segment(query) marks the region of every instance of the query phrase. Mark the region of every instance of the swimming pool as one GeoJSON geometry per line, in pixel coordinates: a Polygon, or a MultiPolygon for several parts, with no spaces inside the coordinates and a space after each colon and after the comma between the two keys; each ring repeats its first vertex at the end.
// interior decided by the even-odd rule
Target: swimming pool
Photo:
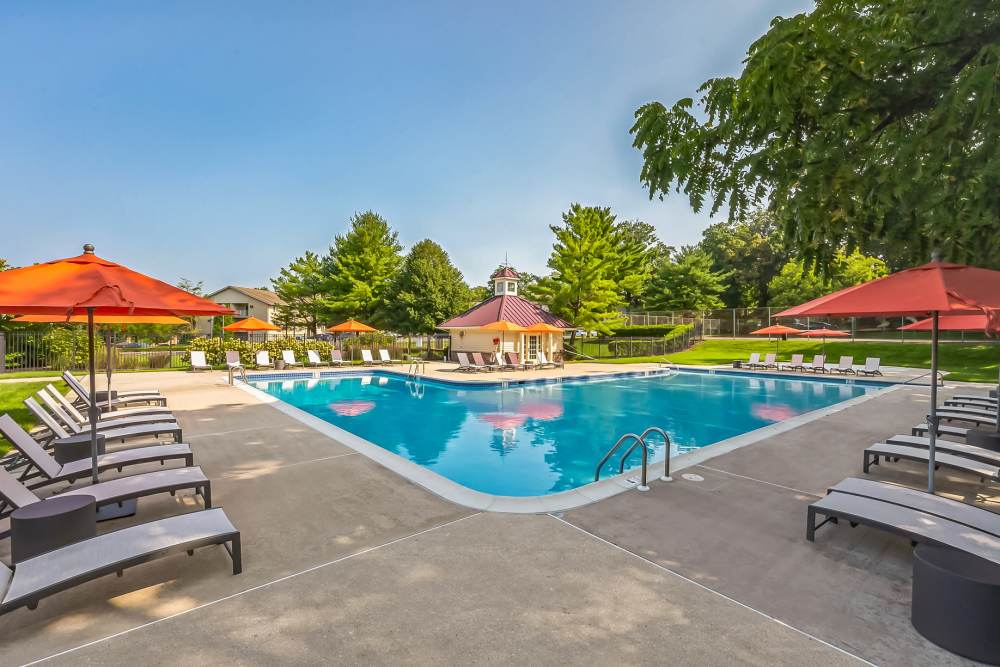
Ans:
{"type": "MultiPolygon", "coordinates": [[[[658,425],[670,435],[673,455],[697,449],[756,429],[878,390],[881,383],[848,383],[817,378],[791,379],[743,374],[676,372],[509,384],[471,385],[425,379],[416,382],[399,374],[375,371],[359,373],[328,373],[317,379],[250,379],[253,387],[472,490],[502,496],[540,496],[570,490],[593,482],[596,464],[621,435],[658,425]]],[[[611,460],[601,476],[617,474],[617,459],[611,460]]],[[[664,444],[649,438],[656,447],[655,459],[662,459],[664,444]]],[[[629,465],[639,465],[636,454],[629,465]]]]}

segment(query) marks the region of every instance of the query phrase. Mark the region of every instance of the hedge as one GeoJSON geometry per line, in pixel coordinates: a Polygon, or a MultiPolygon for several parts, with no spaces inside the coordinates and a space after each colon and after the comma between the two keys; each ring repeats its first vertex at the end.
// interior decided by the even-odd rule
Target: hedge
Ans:
{"type": "Polygon", "coordinates": [[[272,360],[281,359],[282,350],[292,350],[299,361],[305,361],[307,350],[316,350],[322,359],[329,359],[333,346],[330,342],[318,341],[304,341],[293,339],[272,340],[265,342],[249,342],[244,340],[234,339],[206,338],[202,337],[191,341],[190,350],[203,350],[206,354],[206,359],[210,365],[221,366],[225,364],[225,351],[239,351],[241,363],[250,366],[255,365],[255,353],[260,350],[267,349],[272,360]]]}
{"type": "Polygon", "coordinates": [[[630,325],[617,327],[612,330],[612,337],[644,337],[649,338],[664,337],[670,334],[683,325],[669,324],[657,324],[655,325],[630,325]]]}

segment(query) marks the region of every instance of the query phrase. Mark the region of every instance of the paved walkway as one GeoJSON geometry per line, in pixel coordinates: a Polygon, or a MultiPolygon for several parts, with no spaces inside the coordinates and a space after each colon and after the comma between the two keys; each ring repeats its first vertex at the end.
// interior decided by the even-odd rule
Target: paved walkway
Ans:
{"type": "MultiPolygon", "coordinates": [[[[508,662],[561,665],[570,660],[601,664],[859,664],[851,653],[884,664],[945,664],[958,661],[919,638],[907,622],[909,550],[904,542],[864,529],[824,527],[814,545],[804,541],[804,505],[827,485],[859,470],[861,444],[910,424],[926,409],[926,389],[907,388],[713,460],[696,469],[703,482],[656,483],[646,495],[633,492],[558,516],[480,513],[448,503],[222,381],[219,372],[119,375],[121,389],[156,385],[167,395],[204,470],[213,480],[213,496],[243,533],[245,572],[232,577],[224,550],[211,548],[150,563],[43,600],[36,611],[19,610],[1,618],[0,663],[115,664],[194,662],[198,664],[508,662]]],[[[143,499],[138,516],[104,530],[199,507],[190,496],[143,499]]],[[[893,474],[919,485],[919,467],[900,464],[893,474]]],[[[955,485],[948,488],[973,497],[980,489],[955,485]]],[[[0,543],[0,558],[9,562],[6,543],[0,543]]]]}

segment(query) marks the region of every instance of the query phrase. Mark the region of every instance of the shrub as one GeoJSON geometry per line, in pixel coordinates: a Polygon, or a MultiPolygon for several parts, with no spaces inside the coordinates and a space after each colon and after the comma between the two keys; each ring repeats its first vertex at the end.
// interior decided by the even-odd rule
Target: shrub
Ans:
{"type": "Polygon", "coordinates": [[[236,339],[205,338],[201,337],[191,341],[190,350],[205,350],[207,362],[214,366],[220,366],[225,364],[225,351],[239,351],[241,363],[251,366],[255,363],[255,353],[259,350],[266,349],[273,360],[280,359],[282,351],[288,349],[293,351],[298,361],[304,361],[306,357],[306,351],[310,349],[317,351],[322,358],[328,358],[333,347],[332,343],[321,341],[303,341],[292,339],[271,340],[266,342],[252,342],[236,339]]]}

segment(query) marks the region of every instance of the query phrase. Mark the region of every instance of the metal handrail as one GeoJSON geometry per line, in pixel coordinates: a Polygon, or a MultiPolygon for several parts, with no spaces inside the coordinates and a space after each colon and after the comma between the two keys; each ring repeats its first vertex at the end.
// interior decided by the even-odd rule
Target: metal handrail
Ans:
{"type": "Polygon", "coordinates": [[[671,443],[668,434],[662,429],[658,427],[649,427],[643,433],[639,435],[639,440],[633,443],[631,447],[627,450],[620,460],[619,473],[624,472],[625,462],[639,444],[640,440],[644,446],[647,446],[646,439],[649,434],[653,432],[659,433],[664,440],[665,444],[665,450],[664,473],[660,478],[661,481],[672,481],[670,474],[670,451],[671,443]]]}
{"type": "Polygon", "coordinates": [[[637,489],[641,491],[645,491],[649,490],[647,483],[648,449],[641,437],[633,433],[629,433],[620,437],[613,447],[609,450],[596,467],[594,481],[599,481],[601,469],[613,455],[616,450],[625,442],[630,439],[637,441],[642,445],[642,454],[641,481],[637,489]]]}
{"type": "Polygon", "coordinates": [[[231,365],[228,369],[229,380],[229,384],[233,386],[234,375],[234,371],[238,369],[240,373],[241,378],[244,383],[248,383],[246,371],[245,367],[241,365],[231,365]]]}

